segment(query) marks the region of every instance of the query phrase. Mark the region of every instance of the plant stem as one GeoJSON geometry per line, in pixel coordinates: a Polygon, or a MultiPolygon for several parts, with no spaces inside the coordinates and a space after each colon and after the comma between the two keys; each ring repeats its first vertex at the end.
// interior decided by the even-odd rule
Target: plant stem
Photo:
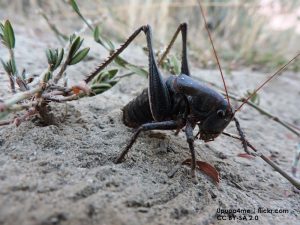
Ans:
{"type": "Polygon", "coordinates": [[[68,64],[70,60],[70,57],[69,54],[66,60],[63,65],[62,65],[60,70],[54,78],[53,80],[54,84],[57,84],[58,82],[62,77],[67,68],[68,64]]]}
{"type": "Polygon", "coordinates": [[[15,86],[15,82],[12,74],[8,74],[10,85],[11,91],[14,95],[16,93],[15,86]]]}
{"type": "Polygon", "coordinates": [[[49,96],[45,96],[45,99],[48,100],[55,102],[59,102],[60,103],[68,101],[78,100],[80,97],[80,95],[74,94],[69,96],[63,97],[59,97],[49,96]]]}
{"type": "Polygon", "coordinates": [[[122,78],[130,76],[136,74],[134,72],[131,72],[127,73],[120,75],[114,77],[114,80],[122,79],[122,78]]]}
{"type": "Polygon", "coordinates": [[[7,100],[0,104],[2,109],[0,113],[0,119],[6,116],[10,110],[10,107],[19,102],[25,99],[27,99],[31,97],[33,95],[38,93],[42,91],[43,89],[42,85],[39,86],[27,91],[15,94],[16,95],[12,96],[13,97],[7,100]]]}

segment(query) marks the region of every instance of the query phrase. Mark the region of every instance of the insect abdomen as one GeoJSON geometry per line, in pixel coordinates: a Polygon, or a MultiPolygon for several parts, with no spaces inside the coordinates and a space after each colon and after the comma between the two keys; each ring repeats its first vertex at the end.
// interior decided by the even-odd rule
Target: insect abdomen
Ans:
{"type": "Polygon", "coordinates": [[[132,127],[134,128],[146,123],[154,121],[154,120],[151,113],[148,95],[148,89],[144,89],[142,93],[134,99],[127,104],[123,109],[123,121],[126,126],[132,127]]]}

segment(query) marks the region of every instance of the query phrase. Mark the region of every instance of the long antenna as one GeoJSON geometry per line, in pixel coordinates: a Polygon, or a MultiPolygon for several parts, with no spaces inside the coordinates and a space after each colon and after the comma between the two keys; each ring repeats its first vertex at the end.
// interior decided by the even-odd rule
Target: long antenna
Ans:
{"type": "Polygon", "coordinates": [[[211,34],[208,27],[207,22],[205,17],[203,8],[200,2],[200,0],[198,0],[198,2],[201,12],[201,14],[203,18],[205,25],[206,30],[208,34],[210,40],[214,53],[217,63],[219,70],[221,74],[222,79],[225,91],[228,104],[228,105],[230,109],[230,104],[227,88],[224,77],[219,60],[217,53],[212,40],[211,34]]]}
{"type": "Polygon", "coordinates": [[[245,105],[249,100],[250,99],[263,87],[273,78],[284,70],[285,70],[287,66],[295,60],[300,54],[300,51],[299,53],[284,65],[271,76],[256,89],[251,95],[246,98],[240,106],[236,109],[234,113],[235,113],[241,109],[243,105],[245,105]]]}

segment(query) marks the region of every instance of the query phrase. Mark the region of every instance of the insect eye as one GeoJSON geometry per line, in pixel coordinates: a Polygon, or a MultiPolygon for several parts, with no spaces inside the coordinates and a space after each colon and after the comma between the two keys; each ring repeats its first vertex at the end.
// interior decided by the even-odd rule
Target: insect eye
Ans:
{"type": "Polygon", "coordinates": [[[217,113],[218,116],[222,118],[225,116],[225,111],[221,110],[218,110],[217,113]]]}

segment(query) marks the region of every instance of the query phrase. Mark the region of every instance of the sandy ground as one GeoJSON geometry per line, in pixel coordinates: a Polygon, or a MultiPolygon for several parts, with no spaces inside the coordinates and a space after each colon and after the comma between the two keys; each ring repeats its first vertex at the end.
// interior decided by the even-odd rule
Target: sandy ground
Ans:
{"type": "MultiPolygon", "coordinates": [[[[133,134],[133,130],[123,125],[121,119],[121,108],[147,86],[147,80],[136,75],[124,79],[112,89],[101,95],[65,104],[53,104],[52,107],[57,118],[65,118],[56,126],[40,127],[30,121],[23,123],[17,128],[12,125],[0,128],[0,224],[6,225],[19,224],[202,224],[299,224],[300,214],[300,195],[292,191],[290,184],[259,158],[251,160],[236,156],[242,152],[241,144],[234,140],[221,136],[211,143],[203,144],[196,140],[197,158],[213,164],[220,171],[221,181],[218,188],[205,174],[197,172],[198,184],[194,184],[190,178],[188,166],[180,166],[182,161],[190,157],[188,147],[182,132],[177,138],[173,132],[147,132],[142,134],[130,152],[124,163],[116,165],[112,162],[133,134]],[[249,221],[228,221],[228,215],[220,219],[218,209],[246,210],[257,211],[253,214],[238,213],[234,215],[249,221]],[[273,209],[287,209],[289,213],[257,213],[258,207],[273,209]]],[[[277,164],[289,172],[295,149],[296,139],[285,129],[247,106],[238,115],[243,129],[251,142],[266,155],[272,156],[277,164]]],[[[299,122],[299,74],[287,72],[267,86],[261,93],[261,105],[276,115],[291,122],[299,122]]],[[[17,63],[34,73],[41,73],[45,67],[44,48],[58,46],[50,36],[37,30],[27,30],[21,26],[17,26],[17,63]]],[[[266,78],[266,74],[245,69],[226,76],[230,91],[240,94],[253,88],[266,78]]],[[[81,80],[81,75],[89,71],[97,63],[93,60],[81,64],[68,71],[72,81],[81,80]]],[[[200,70],[194,65],[192,69],[194,76],[221,84],[218,71],[200,70]]],[[[138,47],[132,47],[124,55],[133,62],[142,65],[147,63],[138,47]]],[[[6,78],[1,69],[1,98],[7,90],[6,78]]],[[[93,48],[91,55],[100,59],[104,54],[93,48]]],[[[230,124],[226,131],[236,133],[234,125],[230,124]]],[[[5,50],[1,49],[1,57],[5,54],[5,50]]]]}

